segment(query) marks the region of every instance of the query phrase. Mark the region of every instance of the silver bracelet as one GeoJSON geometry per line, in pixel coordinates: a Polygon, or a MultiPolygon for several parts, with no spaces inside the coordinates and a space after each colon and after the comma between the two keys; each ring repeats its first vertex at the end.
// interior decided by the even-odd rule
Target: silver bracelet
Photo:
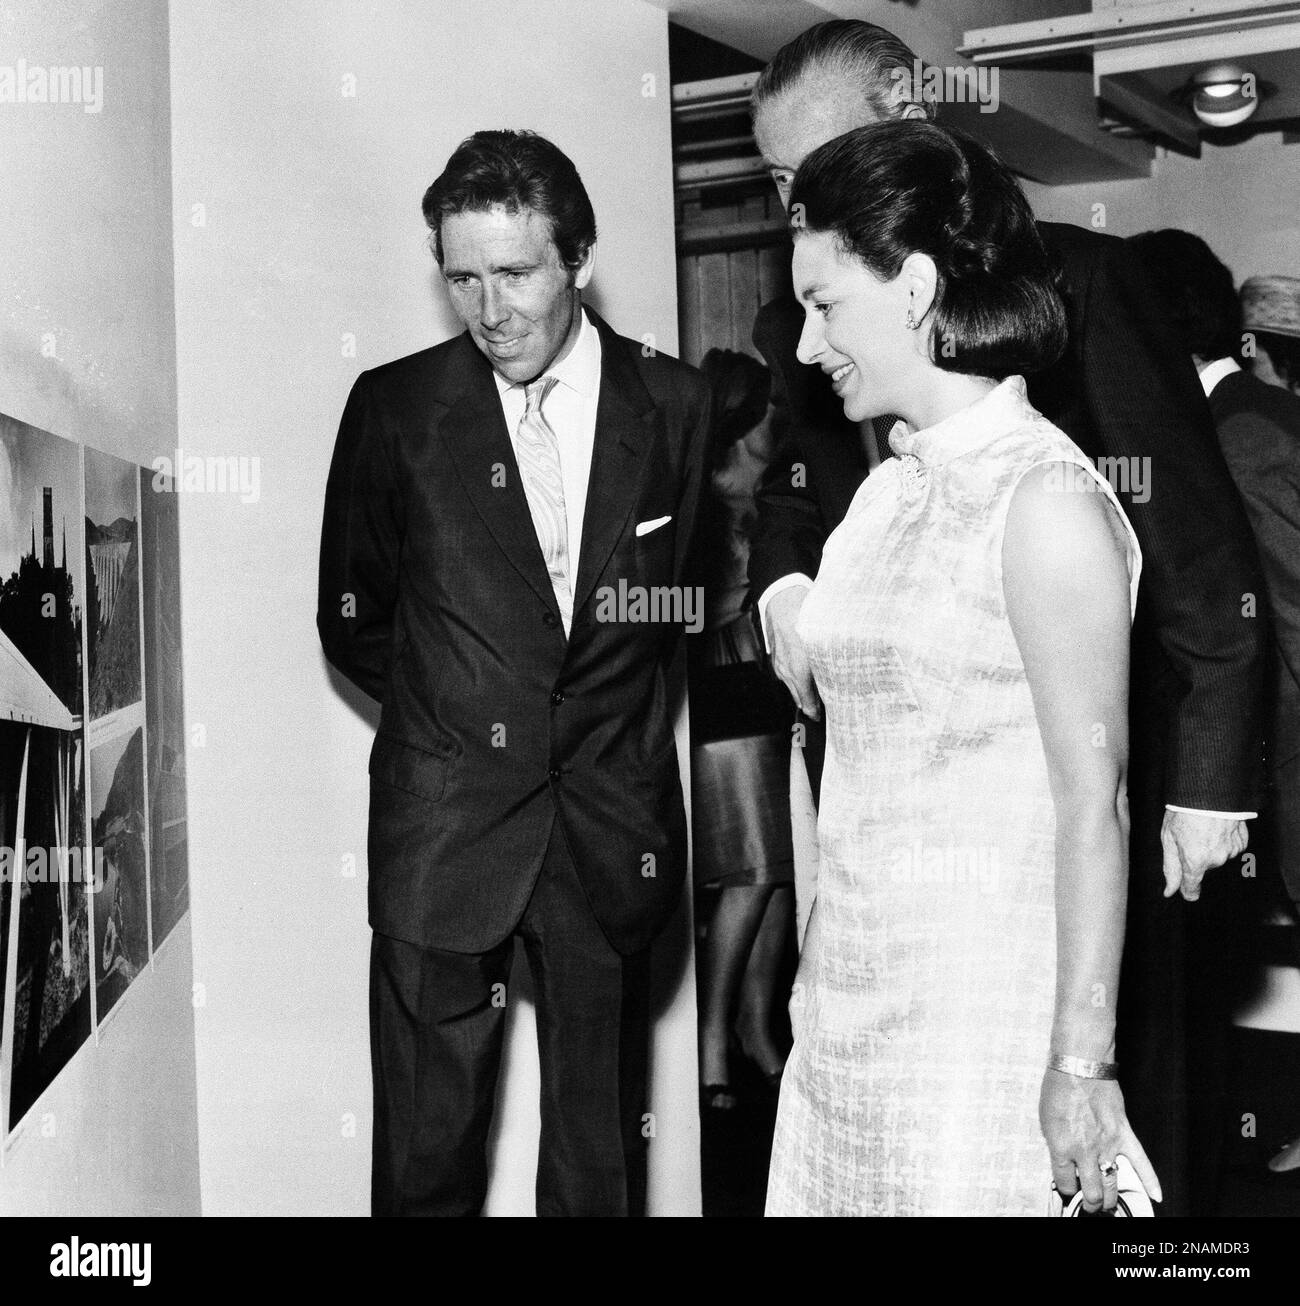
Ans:
{"type": "Polygon", "coordinates": [[[1118,1078],[1118,1063],[1111,1062],[1088,1060],[1072,1056],[1050,1053],[1048,1061],[1048,1069],[1083,1078],[1103,1080],[1114,1080],[1118,1078]]]}

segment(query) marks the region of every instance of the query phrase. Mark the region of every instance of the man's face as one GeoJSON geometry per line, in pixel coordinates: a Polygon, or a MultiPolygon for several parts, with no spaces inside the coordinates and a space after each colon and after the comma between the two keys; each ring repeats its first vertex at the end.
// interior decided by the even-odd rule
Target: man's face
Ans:
{"type": "Polygon", "coordinates": [[[791,185],[798,167],[808,155],[821,145],[853,129],[879,121],[864,101],[860,90],[844,77],[827,79],[814,74],[805,77],[777,97],[762,103],[755,117],[754,131],[757,144],[784,206],[788,208],[791,185]]]}
{"type": "Polygon", "coordinates": [[[579,292],[590,280],[594,252],[589,250],[582,266],[575,270],[564,267],[555,244],[549,220],[530,210],[511,212],[499,204],[487,210],[462,212],[442,220],[443,273],[454,310],[496,372],[513,383],[529,383],[547,370],[576,338],[580,323],[579,292]]]}

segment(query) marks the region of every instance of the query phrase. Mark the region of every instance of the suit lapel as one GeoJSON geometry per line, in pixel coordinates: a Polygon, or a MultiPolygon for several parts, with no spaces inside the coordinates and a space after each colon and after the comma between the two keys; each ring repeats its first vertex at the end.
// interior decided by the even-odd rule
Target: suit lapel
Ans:
{"type": "Polygon", "coordinates": [[[450,384],[437,398],[447,408],[436,424],[454,460],[464,489],[503,553],[549,608],[558,615],[558,608],[538,541],[491,367],[466,335],[460,338],[461,352],[449,370],[450,384]]]}
{"type": "MultiPolygon", "coordinates": [[[[551,610],[559,611],[537,538],[491,368],[466,334],[459,339],[459,354],[448,369],[447,380],[433,398],[447,409],[436,424],[453,458],[466,493],[504,554],[551,610]],[[506,469],[502,486],[500,468],[506,469]]],[[[575,614],[589,598],[635,506],[645,461],[653,445],[655,406],[626,351],[628,347],[595,312],[586,310],[601,336],[602,356],[595,435],[574,596],[575,614]]]]}
{"type": "Polygon", "coordinates": [[[602,349],[601,377],[594,444],[584,516],[578,572],[574,590],[574,610],[576,614],[590,596],[611,555],[635,506],[641,481],[642,467],[653,445],[655,405],[627,354],[627,345],[591,309],[586,310],[600,333],[602,349]]]}

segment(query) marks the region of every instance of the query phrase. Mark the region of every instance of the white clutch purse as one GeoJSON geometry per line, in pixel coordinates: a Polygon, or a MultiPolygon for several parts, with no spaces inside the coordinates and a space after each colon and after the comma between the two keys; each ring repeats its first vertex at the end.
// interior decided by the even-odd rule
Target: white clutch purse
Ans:
{"type": "MultiPolygon", "coordinates": [[[[1126,1157],[1122,1155],[1117,1157],[1118,1199],[1114,1217],[1154,1217],[1153,1205],[1133,1167],[1126,1157]]],[[[1068,1202],[1064,1202],[1053,1184],[1048,1201],[1048,1215],[1053,1217],[1100,1216],[1103,1212],[1089,1213],[1084,1211],[1081,1190],[1073,1195],[1068,1202]]]]}

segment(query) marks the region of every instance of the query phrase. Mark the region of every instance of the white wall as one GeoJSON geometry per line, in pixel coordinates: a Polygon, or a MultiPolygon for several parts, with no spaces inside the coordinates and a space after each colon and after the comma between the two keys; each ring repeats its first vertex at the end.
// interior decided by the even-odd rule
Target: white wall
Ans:
{"type": "MultiPolygon", "coordinates": [[[[601,231],[594,299],[617,329],[676,351],[676,321],[666,16],[636,0],[501,0],[492,4],[389,0],[175,0],[170,16],[180,432],[187,452],[260,458],[260,500],[246,505],[229,495],[190,496],[183,519],[188,718],[207,725],[208,745],[189,756],[195,971],[207,999],[197,1014],[202,1193],[204,1213],[360,1214],[368,1208],[370,1104],[366,998],[369,933],[365,917],[366,758],[374,720],[364,703],[352,708],[326,670],[313,627],[322,494],[338,417],[357,371],[437,342],[454,332],[426,246],[419,200],[455,145],[475,128],[526,125],[549,135],[574,158],[592,195],[601,231]]],[[[656,1041],[657,1209],[698,1210],[693,978],[687,965],[656,1041]]],[[[503,1149],[491,1209],[530,1210],[536,1109],[525,1014],[514,1036],[503,1149]]]]}
{"type": "Polygon", "coordinates": [[[1044,219],[1094,225],[1094,204],[1104,205],[1104,230],[1122,236],[1165,227],[1181,228],[1202,236],[1239,282],[1252,275],[1270,273],[1300,276],[1300,144],[1284,145],[1280,134],[1270,132],[1233,146],[1203,145],[1201,159],[1161,151],[1151,178],[1050,188],[1027,182],[1025,188],[1037,215],[1044,219]]]}
{"type": "MultiPolygon", "coordinates": [[[[134,0],[130,5],[74,0],[33,0],[3,7],[3,64],[101,67],[104,101],[96,114],[76,104],[0,104],[4,199],[0,207],[0,242],[5,268],[0,330],[0,412],[145,465],[175,438],[175,386],[168,110],[167,15],[165,0],[134,0]],[[52,337],[55,357],[42,352],[52,337]]],[[[0,1168],[0,1214],[194,1214],[199,1203],[190,927],[185,919],[169,938],[153,969],[135,979],[96,1047],[92,1036],[38,1102],[0,1168]]],[[[187,640],[186,663],[196,652],[187,640]]]]}

